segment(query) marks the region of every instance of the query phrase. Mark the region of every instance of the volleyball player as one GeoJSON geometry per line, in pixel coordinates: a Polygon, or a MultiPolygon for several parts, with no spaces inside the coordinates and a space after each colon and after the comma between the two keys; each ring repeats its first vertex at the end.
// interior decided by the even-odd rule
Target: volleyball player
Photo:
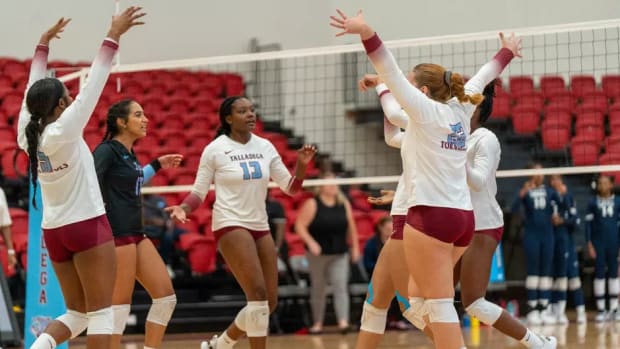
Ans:
{"type": "Polygon", "coordinates": [[[475,108],[484,98],[480,93],[486,85],[496,77],[519,49],[519,40],[507,40],[513,50],[504,47],[493,61],[487,64],[480,75],[471,79],[465,86],[462,76],[448,71],[439,65],[421,64],[415,67],[410,81],[402,74],[393,57],[360,13],[355,17],[349,18],[339,11],[341,18],[333,17],[331,25],[344,30],[336,35],[360,34],[370,60],[381,77],[409,116],[409,124],[405,132],[402,151],[405,181],[409,208],[404,233],[404,248],[409,271],[420,292],[410,291],[410,302],[413,312],[427,313],[436,347],[453,349],[464,347],[458,316],[454,307],[453,266],[463,253],[471,240],[474,229],[474,216],[466,176],[466,143],[470,127],[470,120],[475,108]]]}
{"type": "MultiPolygon", "coordinates": [[[[555,348],[556,344],[555,338],[536,335],[496,305],[488,302],[484,298],[488,282],[492,259],[503,232],[503,214],[495,198],[497,189],[495,175],[499,163],[501,151],[499,142],[493,132],[481,126],[491,115],[493,104],[495,81],[485,87],[483,94],[485,98],[475,111],[471,121],[472,134],[468,141],[468,153],[467,172],[476,219],[476,230],[472,241],[455,270],[455,279],[461,279],[461,294],[463,305],[469,314],[478,318],[484,323],[495,327],[502,332],[521,342],[526,348],[555,348]]],[[[403,120],[401,107],[388,92],[381,97],[382,108],[391,115],[387,120],[394,120],[400,127],[385,125],[383,128],[392,130],[385,133],[386,142],[393,143],[403,138],[401,128],[406,128],[407,120],[403,120]]],[[[367,75],[359,84],[365,88],[376,85],[377,76],[367,75]]],[[[381,205],[389,201],[381,197],[381,205]]],[[[379,85],[378,92],[383,89],[379,85]]]]}
{"type": "Polygon", "coordinates": [[[586,238],[589,254],[595,261],[594,295],[596,299],[598,313],[595,318],[596,323],[608,320],[620,321],[620,315],[618,311],[618,295],[620,287],[618,277],[618,254],[620,246],[618,227],[620,220],[620,199],[613,194],[613,178],[602,174],[597,180],[597,195],[589,202],[585,219],[586,223],[586,238]],[[609,314],[606,310],[605,289],[605,283],[607,277],[609,304],[609,314]]]}
{"type": "Polygon", "coordinates": [[[143,225],[141,187],[161,168],[169,168],[178,167],[183,157],[177,154],[164,155],[154,160],[143,168],[139,163],[133,150],[133,146],[136,141],[146,136],[148,120],[140,104],[133,100],[125,99],[111,106],[108,111],[106,124],[107,130],[103,141],[93,152],[96,170],[108,217],[114,237],[117,262],[116,279],[112,300],[114,316],[114,325],[111,348],[115,349],[120,348],[121,337],[124,331],[129,314],[132,295],[136,279],[142,285],[152,298],[152,304],[146,319],[144,349],[160,348],[166,328],[176,304],[176,297],[171,280],[164,263],[152,242],[146,237],[143,225]]]}
{"type": "Polygon", "coordinates": [[[202,204],[212,182],[215,184],[216,200],[214,204],[212,228],[220,251],[246,296],[248,303],[238,314],[235,320],[221,336],[202,343],[200,348],[231,348],[243,334],[247,334],[252,349],[265,348],[269,325],[269,315],[277,306],[277,256],[273,240],[270,235],[266,212],[265,199],[270,176],[286,193],[293,194],[301,188],[308,163],[312,160],[316,150],[313,146],[305,145],[299,150],[295,176],[290,174],[272,143],[252,133],[256,124],[256,116],[252,102],[243,96],[225,98],[220,107],[220,125],[217,138],[204,149],[193,189],[181,205],[166,208],[173,218],[183,222],[187,220],[186,216],[202,204]]]}
{"type": "MultiPolygon", "coordinates": [[[[554,247],[554,236],[552,220],[560,200],[556,191],[552,188],[544,185],[544,175],[535,175],[525,182],[518,195],[517,206],[522,206],[524,210],[524,228],[525,234],[523,240],[524,249],[526,254],[526,266],[527,270],[526,285],[529,312],[528,310],[527,319],[530,325],[553,325],[557,321],[549,306],[553,281],[552,276],[552,267],[554,247]]],[[[529,164],[529,169],[538,169],[543,168],[539,163],[529,164]]]]}
{"type": "Polygon", "coordinates": [[[41,185],[43,206],[43,235],[53,267],[60,284],[68,311],[50,323],[42,334],[36,339],[31,348],[38,349],[50,349],[63,342],[78,335],[87,328],[87,348],[108,348],[113,322],[111,302],[115,272],[115,258],[111,232],[100,191],[92,189],[98,186],[92,155],[82,137],[84,129],[93,111],[109,75],[120,37],[131,28],[142,23],[138,19],[144,15],[139,7],[130,7],[122,13],[113,17],[109,31],[90,70],[88,82],[73,101],[63,83],[53,78],[45,78],[50,41],[63,31],[69,20],[61,19],[51,28],[42,35],[33,58],[25,99],[19,115],[17,140],[20,148],[27,150],[29,156],[31,180],[36,191],[38,178],[41,185]]]}
{"type": "Polygon", "coordinates": [[[572,194],[568,191],[566,186],[563,182],[561,175],[552,175],[550,178],[550,186],[555,189],[559,197],[558,210],[557,214],[553,216],[555,244],[553,262],[553,272],[554,282],[552,296],[552,312],[557,318],[557,323],[563,325],[568,323],[565,311],[567,299],[567,294],[569,289],[573,293],[574,303],[577,313],[577,323],[585,323],[587,318],[586,315],[584,302],[574,244],[572,237],[575,228],[579,221],[577,210],[572,194]]]}

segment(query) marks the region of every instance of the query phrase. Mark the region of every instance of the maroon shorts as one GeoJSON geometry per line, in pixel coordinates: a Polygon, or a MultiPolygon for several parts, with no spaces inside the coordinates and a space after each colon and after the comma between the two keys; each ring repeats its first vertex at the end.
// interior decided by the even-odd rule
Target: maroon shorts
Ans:
{"type": "Polygon", "coordinates": [[[248,231],[256,241],[264,236],[271,234],[269,230],[264,231],[260,231],[252,230],[242,227],[238,226],[229,226],[231,227],[226,227],[215,231],[213,232],[215,237],[216,241],[219,241],[220,238],[227,233],[234,230],[239,230],[239,229],[248,231]]]}
{"type": "Polygon", "coordinates": [[[497,241],[498,243],[501,242],[504,230],[504,229],[503,225],[502,227],[494,228],[491,229],[477,230],[473,233],[478,234],[488,235],[497,241]]]}
{"type": "Polygon", "coordinates": [[[44,239],[50,258],[53,262],[60,263],[68,261],[72,259],[74,254],[85,251],[114,239],[106,214],[101,216],[55,228],[49,229],[43,229],[44,239]]]}
{"type": "Polygon", "coordinates": [[[143,240],[147,237],[143,234],[137,234],[135,235],[134,235],[114,237],[115,246],[118,247],[133,244],[137,245],[143,240]]]}
{"type": "Polygon", "coordinates": [[[404,226],[406,222],[407,215],[393,215],[392,218],[393,227],[393,231],[390,237],[391,239],[398,240],[402,240],[403,238],[403,234],[404,226]]]}
{"type": "Polygon", "coordinates": [[[447,243],[452,243],[456,246],[462,247],[468,246],[473,237],[474,229],[474,215],[473,210],[464,210],[449,208],[425,206],[414,206],[409,209],[407,216],[407,224],[419,231],[427,235],[447,243]]]}

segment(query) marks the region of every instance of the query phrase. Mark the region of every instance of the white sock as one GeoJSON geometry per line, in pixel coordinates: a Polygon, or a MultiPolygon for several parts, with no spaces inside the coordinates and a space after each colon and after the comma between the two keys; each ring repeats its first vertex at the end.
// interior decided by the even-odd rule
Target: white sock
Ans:
{"type": "Polygon", "coordinates": [[[520,344],[521,343],[527,348],[538,348],[542,346],[544,344],[541,338],[536,334],[527,329],[527,331],[523,339],[520,340],[520,344]]]}
{"type": "Polygon", "coordinates": [[[577,313],[580,314],[585,313],[585,305],[579,305],[581,306],[577,306],[576,309],[577,313]]]}
{"type": "Polygon", "coordinates": [[[537,306],[538,302],[537,300],[530,300],[527,302],[529,306],[532,310],[535,310],[537,306]]]}
{"type": "Polygon", "coordinates": [[[46,333],[42,333],[34,342],[31,346],[30,349],[55,349],[57,344],[56,343],[55,339],[50,335],[46,333]]]}
{"type": "Polygon", "coordinates": [[[564,314],[565,314],[565,311],[567,302],[564,300],[559,300],[557,304],[557,315],[564,314]]]}
{"type": "Polygon", "coordinates": [[[226,331],[224,331],[217,339],[216,349],[232,349],[233,347],[237,342],[237,341],[229,337],[226,331]]]}
{"type": "Polygon", "coordinates": [[[618,294],[620,291],[620,282],[618,278],[609,278],[608,281],[609,298],[610,308],[611,311],[614,311],[618,309],[618,294]]]}

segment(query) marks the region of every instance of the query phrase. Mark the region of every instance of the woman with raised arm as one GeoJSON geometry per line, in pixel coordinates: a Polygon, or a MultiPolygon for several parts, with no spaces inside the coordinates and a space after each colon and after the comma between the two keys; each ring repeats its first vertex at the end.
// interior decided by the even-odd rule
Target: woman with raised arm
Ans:
{"type": "Polygon", "coordinates": [[[403,239],[408,270],[418,288],[417,292],[410,290],[410,304],[413,312],[428,315],[429,326],[433,334],[436,348],[445,349],[459,349],[465,347],[460,329],[458,315],[454,306],[453,266],[460,258],[472,239],[474,230],[474,214],[467,182],[466,165],[467,160],[466,147],[467,138],[470,132],[470,120],[476,107],[483,99],[481,93],[486,85],[498,75],[519,50],[519,41],[510,39],[511,48],[505,47],[466,84],[460,74],[453,73],[436,64],[419,64],[414,68],[409,80],[404,76],[391,53],[387,50],[375,32],[365,21],[360,11],[356,17],[348,18],[339,10],[340,18],[333,16],[331,25],[344,31],[336,35],[360,34],[367,53],[375,69],[410,118],[403,139],[402,156],[408,209],[403,239]]]}
{"type": "Polygon", "coordinates": [[[269,229],[265,200],[270,177],[289,195],[301,189],[307,166],[317,150],[312,146],[306,144],[299,150],[295,175],[291,175],[271,142],[254,134],[256,119],[253,103],[247,97],[237,96],[225,99],[219,108],[220,126],[216,139],[204,148],[192,192],[186,197],[181,205],[165,208],[175,220],[185,222],[189,214],[201,205],[210,189],[210,185],[214,182],[216,199],[213,208],[212,227],[220,251],[246,296],[247,304],[237,315],[234,321],[221,336],[202,342],[201,348],[229,349],[246,333],[252,349],[265,349],[269,326],[269,314],[274,311],[277,304],[277,253],[269,229]]]}
{"type": "Polygon", "coordinates": [[[112,60],[118,48],[120,37],[135,25],[144,24],[138,20],[144,15],[139,7],[130,7],[113,18],[109,31],[90,69],[88,82],[74,100],[62,82],[54,78],[45,78],[50,41],[63,31],[69,20],[61,19],[41,37],[33,59],[27,88],[18,123],[18,145],[29,154],[31,181],[36,192],[38,179],[41,186],[43,206],[43,236],[68,309],[67,313],[52,321],[30,347],[36,349],[53,349],[56,345],[76,336],[87,329],[87,348],[109,348],[113,322],[113,315],[111,306],[115,275],[115,257],[111,231],[98,185],[93,157],[83,137],[83,131],[97,103],[112,68],[112,60]]]}

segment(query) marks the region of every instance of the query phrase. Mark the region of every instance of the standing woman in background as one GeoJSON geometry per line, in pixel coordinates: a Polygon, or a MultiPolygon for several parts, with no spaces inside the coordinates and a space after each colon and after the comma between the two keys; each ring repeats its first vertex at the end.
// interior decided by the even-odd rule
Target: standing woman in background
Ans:
{"type": "Polygon", "coordinates": [[[176,304],[176,297],[171,280],[165,265],[150,239],[146,238],[143,224],[141,186],[150,180],[160,168],[171,168],[178,167],[182,160],[182,156],[177,154],[165,155],[154,160],[143,168],[139,163],[133,150],[133,146],[136,141],[146,136],[148,120],[140,104],[133,100],[127,99],[112,105],[108,111],[104,141],[94,150],[93,154],[99,183],[114,238],[117,263],[116,277],[113,298],[114,326],[111,349],[120,349],[121,339],[130,311],[131,300],[136,279],[144,287],[153,301],[146,319],[144,349],[160,348],[166,328],[176,304]]]}
{"type": "Polygon", "coordinates": [[[185,222],[189,214],[201,205],[210,189],[210,185],[214,182],[216,199],[213,208],[212,229],[220,251],[246,296],[247,304],[237,315],[234,321],[222,335],[201,343],[201,348],[230,349],[246,333],[252,349],[265,349],[269,327],[269,314],[275,310],[277,303],[277,256],[274,242],[270,235],[265,201],[270,177],[274,180],[282,190],[290,195],[301,189],[307,166],[314,156],[316,150],[313,146],[305,145],[299,150],[295,175],[291,175],[271,142],[254,134],[256,115],[252,102],[244,96],[234,96],[224,100],[219,109],[220,125],[216,138],[203,151],[192,192],[186,197],[181,205],[165,208],[175,220],[185,222]]]}
{"type": "Polygon", "coordinates": [[[83,131],[98,101],[112,68],[112,60],[117,50],[121,35],[136,25],[143,24],[138,19],[144,15],[139,7],[131,7],[113,18],[110,29],[90,69],[88,81],[74,100],[62,82],[54,78],[45,78],[50,41],[63,31],[69,20],[60,19],[56,24],[42,35],[33,57],[25,100],[19,115],[17,140],[20,147],[29,153],[31,181],[36,192],[38,178],[41,185],[43,206],[43,237],[67,306],[67,313],[53,320],[30,347],[36,349],[52,349],[58,344],[77,336],[87,328],[87,348],[109,349],[113,323],[113,314],[111,306],[115,275],[115,259],[113,239],[98,184],[93,158],[83,136],[83,131]]]}
{"type": "MultiPolygon", "coordinates": [[[[313,334],[322,333],[326,301],[326,282],[328,278],[332,287],[333,302],[340,332],[345,333],[349,332],[349,297],[348,288],[350,260],[355,263],[360,259],[357,229],[353,218],[351,205],[337,185],[331,184],[320,186],[316,188],[314,197],[305,201],[300,208],[295,225],[295,231],[306,245],[311,287],[310,292],[311,305],[314,324],[308,331],[313,334]],[[348,252],[347,240],[351,241],[350,256],[348,252]]],[[[320,178],[331,179],[336,177],[331,173],[325,173],[320,178]]]]}

